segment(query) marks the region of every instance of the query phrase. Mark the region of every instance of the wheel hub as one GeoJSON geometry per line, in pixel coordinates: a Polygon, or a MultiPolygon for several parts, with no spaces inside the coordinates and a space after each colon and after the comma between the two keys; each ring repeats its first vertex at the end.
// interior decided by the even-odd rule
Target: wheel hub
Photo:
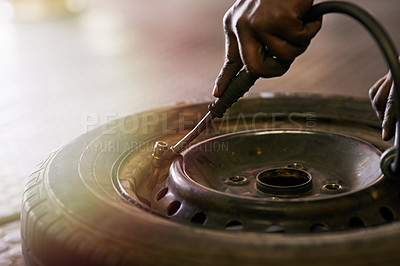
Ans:
{"type": "MultiPolygon", "coordinates": [[[[354,113],[339,114],[340,119],[336,119],[337,112],[343,112],[343,107],[336,102],[330,106],[319,99],[311,105],[304,105],[304,102],[310,103],[310,99],[297,100],[297,113],[286,112],[280,113],[278,128],[275,116],[273,127],[265,119],[255,120],[252,109],[260,99],[251,99],[245,104],[233,110],[235,115],[227,116],[236,122],[228,125],[223,120],[212,129],[205,132],[199,141],[191,146],[168,167],[152,168],[150,162],[150,151],[134,150],[125,155],[118,167],[117,184],[125,198],[147,210],[177,222],[222,230],[240,230],[267,233],[305,233],[326,231],[335,232],[375,226],[393,222],[398,219],[397,207],[400,203],[399,191],[400,184],[383,177],[379,167],[381,151],[390,145],[380,141],[380,129],[372,126],[364,114],[354,117],[354,113]],[[313,128],[309,129],[310,121],[307,115],[311,107],[320,109],[319,104],[328,109],[319,112],[313,128]],[[293,129],[293,121],[301,126],[293,129]],[[243,111],[249,113],[245,117],[241,116],[243,111]],[[253,126],[249,129],[249,118],[253,126]],[[346,119],[346,115],[350,115],[351,119],[346,119]]],[[[160,139],[173,144],[181,136],[161,135],[160,139]]],[[[152,142],[145,145],[153,146],[152,142]]]]}
{"type": "Polygon", "coordinates": [[[183,159],[178,174],[182,172],[192,181],[213,190],[244,197],[267,198],[275,197],[286,198],[322,199],[332,197],[337,193],[353,192],[367,187],[376,182],[382,176],[379,166],[381,152],[374,146],[357,138],[336,134],[323,132],[300,130],[257,130],[228,134],[209,139],[190,147],[183,155],[183,159]]]}

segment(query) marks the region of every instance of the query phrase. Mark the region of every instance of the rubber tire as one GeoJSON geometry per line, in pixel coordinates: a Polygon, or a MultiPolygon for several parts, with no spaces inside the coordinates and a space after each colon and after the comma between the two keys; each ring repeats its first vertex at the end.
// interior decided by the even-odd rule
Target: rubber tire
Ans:
{"type": "Polygon", "coordinates": [[[122,152],[117,149],[104,152],[92,148],[96,143],[119,144],[120,147],[133,141],[139,143],[157,137],[151,134],[128,135],[118,129],[125,120],[121,119],[90,132],[80,137],[50,156],[29,178],[24,191],[21,219],[22,248],[26,265],[293,265],[384,264],[399,262],[400,229],[397,222],[371,229],[364,229],[342,232],[291,235],[281,234],[258,234],[253,232],[213,230],[181,224],[159,216],[126,202],[112,185],[113,164],[122,157],[122,152]]]}

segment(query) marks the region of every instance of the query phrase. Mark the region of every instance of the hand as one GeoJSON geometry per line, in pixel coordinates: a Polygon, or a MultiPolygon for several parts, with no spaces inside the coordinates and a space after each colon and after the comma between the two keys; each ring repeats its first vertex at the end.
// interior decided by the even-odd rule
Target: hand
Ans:
{"type": "Polygon", "coordinates": [[[318,20],[304,23],[302,19],[313,4],[313,0],[238,0],[226,13],[223,20],[226,40],[226,57],[225,62],[216,80],[213,95],[217,97],[221,96],[232,79],[244,66],[248,73],[255,76],[266,77],[282,76],[289,68],[294,59],[305,51],[311,40],[316,34],[321,26],[322,17],[318,20]]]}
{"type": "Polygon", "coordinates": [[[382,139],[387,141],[391,139],[395,135],[396,118],[395,109],[394,86],[392,79],[390,71],[384,76],[380,79],[371,87],[369,91],[369,95],[371,102],[372,106],[378,117],[382,123],[382,139]]]}

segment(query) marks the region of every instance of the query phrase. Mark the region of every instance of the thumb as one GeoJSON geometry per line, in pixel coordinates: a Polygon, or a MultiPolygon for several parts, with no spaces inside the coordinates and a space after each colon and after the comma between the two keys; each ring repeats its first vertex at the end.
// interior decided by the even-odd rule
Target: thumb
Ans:
{"type": "Polygon", "coordinates": [[[232,33],[228,33],[226,36],[226,56],[225,61],[215,82],[215,85],[213,91],[213,96],[218,97],[222,96],[227,87],[231,81],[237,74],[241,69],[243,65],[240,56],[238,48],[238,44],[235,35],[232,33]]]}

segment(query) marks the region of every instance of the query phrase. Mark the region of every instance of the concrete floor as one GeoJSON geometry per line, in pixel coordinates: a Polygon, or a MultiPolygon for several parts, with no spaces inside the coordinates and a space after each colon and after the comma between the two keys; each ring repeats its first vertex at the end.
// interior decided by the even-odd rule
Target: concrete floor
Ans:
{"type": "MultiPolygon", "coordinates": [[[[211,90],[224,58],[224,39],[222,27],[222,16],[234,1],[222,0],[185,1],[181,0],[160,1],[134,0],[92,1],[90,6],[78,15],[57,15],[60,10],[55,8],[39,18],[35,16],[32,9],[25,12],[27,0],[16,0],[14,8],[16,19],[0,21],[0,85],[1,89],[0,106],[0,139],[2,150],[0,154],[0,265],[22,265],[20,249],[18,214],[20,209],[21,194],[26,178],[47,155],[77,136],[103,123],[132,113],[185,101],[211,101],[211,90]]],[[[302,92],[344,95],[366,97],[369,88],[387,69],[375,44],[360,25],[341,15],[326,15],[322,30],[313,41],[308,51],[296,60],[291,69],[284,77],[258,81],[251,92],[302,92]]],[[[385,27],[399,47],[400,4],[398,0],[360,0],[352,1],[369,10],[385,27]]],[[[10,1],[0,0],[0,14],[11,14],[10,1]]],[[[60,3],[67,0],[51,0],[60,3]]],[[[74,5],[71,9],[83,7],[74,5]]]]}

